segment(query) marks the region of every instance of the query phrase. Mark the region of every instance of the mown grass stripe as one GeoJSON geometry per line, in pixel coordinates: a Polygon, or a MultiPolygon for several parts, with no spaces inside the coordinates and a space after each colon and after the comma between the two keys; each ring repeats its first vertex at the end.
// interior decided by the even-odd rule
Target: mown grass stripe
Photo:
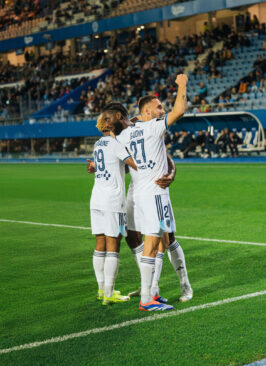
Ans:
{"type": "Polygon", "coordinates": [[[132,325],[144,323],[162,319],[172,317],[191,312],[199,310],[206,309],[230,303],[251,298],[261,296],[266,294],[266,290],[263,291],[247,294],[240,296],[217,301],[187,308],[182,310],[178,310],[165,313],[156,314],[139,319],[136,319],[99,328],[89,329],[85,331],[80,332],[52,338],[41,341],[30,343],[9,348],[5,349],[0,349],[0,354],[4,354],[16,351],[35,348],[48,344],[63,342],[71,339],[75,339],[88,336],[88,335],[100,333],[126,327],[132,325]]]}
{"type": "MultiPolygon", "coordinates": [[[[220,239],[202,238],[198,237],[180,236],[174,236],[179,239],[190,240],[206,241],[211,242],[220,242],[225,243],[240,244],[249,245],[266,246],[266,243],[253,242],[243,241],[239,241],[220,239]]],[[[85,230],[91,230],[91,227],[74,226],[70,225],[57,224],[45,223],[41,223],[28,221],[24,221],[5,219],[0,219],[0,222],[15,223],[33,225],[47,226],[56,227],[85,230]]]]}

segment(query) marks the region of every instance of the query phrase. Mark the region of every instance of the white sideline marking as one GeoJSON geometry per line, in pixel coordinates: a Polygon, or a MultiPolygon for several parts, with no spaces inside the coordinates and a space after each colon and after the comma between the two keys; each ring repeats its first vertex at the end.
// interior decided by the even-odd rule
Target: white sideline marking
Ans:
{"type": "Polygon", "coordinates": [[[93,334],[100,333],[133,325],[138,324],[144,323],[161,319],[180,315],[186,313],[208,308],[210,308],[225,304],[234,302],[246,299],[264,295],[266,294],[266,290],[257,292],[218,301],[197,306],[190,307],[182,310],[178,310],[165,313],[155,314],[144,318],[132,320],[104,327],[91,329],[77,333],[74,333],[62,336],[52,338],[41,341],[17,346],[10,348],[4,349],[0,349],[0,354],[4,354],[16,351],[27,349],[35,348],[43,345],[48,344],[63,342],[69,340],[89,336],[87,335],[93,334]]]}
{"type": "MultiPolygon", "coordinates": [[[[266,243],[239,241],[227,240],[219,239],[201,238],[197,237],[179,236],[174,236],[179,239],[204,241],[215,242],[231,243],[236,244],[255,245],[260,246],[266,246],[266,243]]],[[[23,221],[4,219],[0,219],[0,222],[16,223],[33,225],[46,226],[58,227],[75,229],[86,230],[91,230],[91,227],[74,226],[68,225],[57,224],[43,223],[33,222],[27,221],[23,221]]]]}
{"type": "Polygon", "coordinates": [[[249,242],[241,241],[226,240],[220,239],[216,239],[202,238],[196,237],[178,236],[174,236],[177,238],[182,239],[186,239],[202,241],[217,242],[231,243],[240,244],[255,245],[262,246],[266,246],[266,243],[249,242]]]}
{"type": "Polygon", "coordinates": [[[245,366],[265,366],[266,364],[266,358],[263,359],[259,361],[256,361],[252,363],[244,365],[245,366]]]}

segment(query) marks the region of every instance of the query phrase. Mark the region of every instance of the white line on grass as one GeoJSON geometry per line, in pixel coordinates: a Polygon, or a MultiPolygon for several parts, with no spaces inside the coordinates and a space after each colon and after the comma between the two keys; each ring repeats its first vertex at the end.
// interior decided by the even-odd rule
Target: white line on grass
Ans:
{"type": "MultiPolygon", "coordinates": [[[[237,241],[229,240],[217,239],[203,238],[197,237],[181,236],[177,236],[175,237],[179,239],[192,240],[204,241],[213,242],[221,242],[225,243],[242,244],[249,245],[266,246],[266,243],[251,242],[241,241],[237,241]]],[[[33,222],[27,221],[23,221],[4,219],[0,219],[0,222],[15,223],[32,225],[47,226],[56,227],[67,228],[85,230],[91,230],[91,227],[74,226],[68,225],[57,224],[43,223],[33,222]]]]}
{"type": "Polygon", "coordinates": [[[261,246],[266,246],[266,243],[249,242],[241,241],[226,240],[220,239],[201,238],[197,237],[179,236],[178,236],[176,236],[176,238],[183,239],[196,240],[200,241],[217,242],[231,243],[238,244],[256,245],[261,246]]]}
{"type": "Polygon", "coordinates": [[[77,333],[68,334],[63,336],[56,337],[37,342],[30,343],[9,348],[5,349],[0,349],[0,354],[4,354],[12,352],[17,351],[39,347],[43,345],[62,342],[72,339],[80,338],[85,337],[91,334],[95,334],[122,328],[133,325],[138,324],[159,320],[165,318],[177,316],[186,313],[218,306],[225,304],[247,299],[250,298],[261,296],[266,294],[266,290],[263,291],[247,294],[240,296],[226,299],[218,301],[197,306],[190,307],[182,310],[178,310],[165,313],[155,314],[144,318],[136,319],[99,328],[90,329],[77,333]]]}

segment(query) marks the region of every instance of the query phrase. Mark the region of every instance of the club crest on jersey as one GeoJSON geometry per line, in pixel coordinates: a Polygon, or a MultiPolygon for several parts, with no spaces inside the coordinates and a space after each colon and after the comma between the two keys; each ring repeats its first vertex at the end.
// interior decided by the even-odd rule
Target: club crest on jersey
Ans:
{"type": "Polygon", "coordinates": [[[109,179],[111,176],[111,174],[106,170],[104,174],[103,175],[106,180],[110,180],[109,179]]]}
{"type": "Polygon", "coordinates": [[[156,163],[151,160],[150,159],[148,165],[147,163],[148,168],[153,169],[156,164],[156,163]]]}

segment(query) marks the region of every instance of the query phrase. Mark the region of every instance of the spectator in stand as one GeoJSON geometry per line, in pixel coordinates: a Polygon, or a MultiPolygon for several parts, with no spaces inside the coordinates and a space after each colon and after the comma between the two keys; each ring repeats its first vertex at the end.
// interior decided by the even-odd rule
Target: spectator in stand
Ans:
{"type": "Polygon", "coordinates": [[[258,69],[261,73],[264,73],[266,70],[266,60],[264,59],[263,59],[262,55],[259,54],[257,58],[254,62],[253,64],[254,68],[258,69]]]}
{"type": "Polygon", "coordinates": [[[184,153],[180,153],[180,158],[184,158],[188,156],[188,153],[196,148],[196,146],[200,146],[201,148],[202,153],[205,141],[205,136],[203,131],[199,131],[199,133],[197,137],[193,140],[191,142],[187,148],[182,152],[184,153]]]}
{"type": "Polygon", "coordinates": [[[223,95],[220,95],[218,101],[218,110],[221,111],[224,107],[225,109],[225,99],[223,95]]]}
{"type": "Polygon", "coordinates": [[[238,157],[239,155],[239,154],[238,150],[237,145],[242,144],[242,141],[237,134],[232,131],[229,134],[228,141],[228,145],[230,149],[231,155],[233,157],[238,157]]]}
{"type": "Polygon", "coordinates": [[[247,10],[245,18],[245,31],[248,32],[250,31],[251,27],[251,21],[250,14],[247,10]]]}
{"type": "MultiPolygon", "coordinates": [[[[258,86],[256,81],[254,80],[253,80],[250,87],[250,91],[254,92],[255,94],[258,90],[258,86]]],[[[258,83],[259,85],[259,82],[258,83]]]]}
{"type": "Polygon", "coordinates": [[[54,114],[54,121],[57,122],[62,122],[67,120],[68,113],[67,111],[63,109],[61,105],[58,105],[56,112],[54,114]]]}
{"type": "Polygon", "coordinates": [[[224,47],[223,53],[222,54],[224,59],[227,60],[231,60],[233,57],[232,53],[228,47],[224,47]]]}
{"type": "Polygon", "coordinates": [[[192,137],[190,133],[187,131],[182,131],[181,137],[179,139],[177,143],[174,143],[170,149],[170,155],[173,156],[174,152],[177,150],[181,150],[181,153],[190,145],[192,141],[192,137]]]}
{"type": "Polygon", "coordinates": [[[196,94],[193,98],[192,102],[191,104],[193,108],[192,112],[195,113],[199,113],[199,109],[201,102],[201,100],[199,96],[197,95],[196,94]]]}
{"type": "Polygon", "coordinates": [[[235,103],[238,102],[239,98],[239,94],[237,92],[235,87],[233,87],[231,91],[231,97],[230,101],[231,103],[235,103]]]}
{"type": "Polygon", "coordinates": [[[201,103],[199,110],[200,113],[206,113],[210,112],[211,108],[210,110],[210,105],[209,105],[204,98],[203,100],[202,98],[201,103]]]}
{"type": "Polygon", "coordinates": [[[106,85],[101,78],[100,78],[97,84],[97,88],[100,92],[104,90],[106,85]]]}
{"type": "Polygon", "coordinates": [[[198,91],[198,94],[200,98],[201,99],[205,98],[207,95],[207,88],[204,82],[203,81],[200,83],[200,87],[198,91]]]}
{"type": "Polygon", "coordinates": [[[224,104],[225,108],[229,109],[227,108],[231,107],[231,100],[230,95],[226,95],[224,100],[224,104]]]}
{"type": "Polygon", "coordinates": [[[180,132],[176,131],[175,131],[173,136],[172,139],[172,145],[176,144],[178,143],[180,138],[181,138],[182,134],[180,132]]]}
{"type": "Polygon", "coordinates": [[[201,157],[207,158],[205,157],[210,157],[215,158],[219,156],[219,148],[217,144],[215,142],[214,137],[209,133],[211,132],[207,131],[206,130],[204,143],[201,149],[207,152],[201,157]]]}
{"type": "Polygon", "coordinates": [[[253,19],[251,21],[251,25],[253,29],[257,29],[259,25],[259,21],[255,13],[253,16],[253,19]]]}
{"type": "Polygon", "coordinates": [[[260,80],[259,85],[259,91],[262,92],[266,91],[266,81],[264,77],[263,76],[260,80]]]}
{"type": "Polygon", "coordinates": [[[227,150],[228,142],[229,138],[228,129],[223,129],[225,130],[221,130],[221,133],[216,142],[218,146],[220,151],[222,152],[221,157],[226,157],[227,155],[227,150]]]}
{"type": "Polygon", "coordinates": [[[239,87],[238,93],[241,94],[243,94],[247,92],[247,82],[243,81],[241,81],[239,87]]]}

